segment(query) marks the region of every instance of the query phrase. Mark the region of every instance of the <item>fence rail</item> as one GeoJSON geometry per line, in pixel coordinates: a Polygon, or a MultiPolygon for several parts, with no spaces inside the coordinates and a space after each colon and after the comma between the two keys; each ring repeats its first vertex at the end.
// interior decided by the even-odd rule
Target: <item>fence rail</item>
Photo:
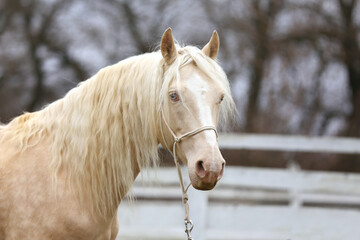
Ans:
{"type": "MultiPolygon", "coordinates": [[[[357,224],[360,220],[360,174],[302,171],[296,168],[282,169],[269,169],[242,167],[227,167],[223,177],[214,190],[210,191],[197,191],[190,188],[189,194],[190,212],[191,217],[195,224],[193,235],[195,240],[290,240],[356,240],[360,234],[360,229],[357,224]]],[[[175,167],[165,167],[159,169],[146,171],[136,180],[133,190],[133,194],[136,200],[132,205],[125,201],[120,205],[119,214],[120,229],[118,239],[142,239],[146,240],[155,239],[179,240],[185,238],[180,190],[175,167]]],[[[348,138],[325,138],[296,136],[262,135],[239,135],[229,134],[219,136],[219,147],[225,149],[240,149],[339,153],[360,154],[360,140],[348,138]]],[[[183,168],[184,179],[189,179],[185,174],[187,169],[183,168]]]]}
{"type": "Polygon", "coordinates": [[[274,135],[252,134],[222,134],[219,138],[219,147],[222,149],[239,149],[262,150],[294,151],[299,152],[318,152],[337,153],[360,154],[360,139],[355,138],[335,137],[317,137],[285,135],[274,135]]]}

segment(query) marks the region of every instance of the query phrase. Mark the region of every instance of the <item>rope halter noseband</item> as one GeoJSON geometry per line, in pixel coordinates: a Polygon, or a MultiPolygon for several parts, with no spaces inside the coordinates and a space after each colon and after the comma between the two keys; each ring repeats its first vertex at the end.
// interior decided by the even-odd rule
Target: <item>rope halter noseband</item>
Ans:
{"type": "MultiPolygon", "coordinates": [[[[173,148],[171,153],[174,159],[175,164],[176,166],[180,184],[182,192],[182,198],[185,210],[185,232],[187,233],[188,239],[189,240],[193,240],[193,239],[190,234],[192,229],[193,229],[193,224],[189,216],[189,208],[187,191],[191,185],[191,183],[186,187],[185,187],[181,171],[180,163],[177,159],[176,150],[176,144],[181,142],[182,139],[193,136],[197,134],[206,130],[213,130],[215,133],[217,140],[218,138],[218,134],[216,128],[213,126],[205,126],[195,129],[184,134],[179,136],[176,136],[176,135],[170,127],[166,120],[164,116],[163,111],[161,111],[162,118],[169,131],[170,132],[174,139],[173,148]]],[[[165,144],[167,149],[170,150],[165,139],[163,132],[162,126],[162,122],[160,119],[160,128],[163,140],[165,144]]]]}

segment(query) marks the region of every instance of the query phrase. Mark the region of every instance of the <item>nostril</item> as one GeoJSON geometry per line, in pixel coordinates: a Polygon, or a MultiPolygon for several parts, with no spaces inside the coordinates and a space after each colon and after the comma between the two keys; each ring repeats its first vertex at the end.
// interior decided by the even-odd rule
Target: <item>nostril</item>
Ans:
{"type": "Polygon", "coordinates": [[[225,161],[224,163],[223,161],[222,166],[219,176],[218,175],[218,180],[220,180],[223,175],[225,166],[225,161]]]}
{"type": "Polygon", "coordinates": [[[200,178],[204,178],[206,174],[206,171],[203,165],[204,164],[203,161],[202,162],[201,160],[197,162],[196,165],[196,173],[200,178]]]}

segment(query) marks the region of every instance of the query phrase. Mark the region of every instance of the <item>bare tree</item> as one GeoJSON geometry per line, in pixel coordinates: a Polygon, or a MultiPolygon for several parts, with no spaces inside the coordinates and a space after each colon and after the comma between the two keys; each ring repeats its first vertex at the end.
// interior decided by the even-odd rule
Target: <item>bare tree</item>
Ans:
{"type": "MultiPolygon", "coordinates": [[[[284,1],[243,1],[238,8],[238,13],[233,15],[225,14],[219,16],[216,12],[218,8],[214,2],[210,3],[204,0],[204,5],[208,12],[209,17],[214,23],[219,23],[219,27],[222,31],[229,30],[238,33],[237,37],[239,41],[238,46],[240,44],[238,56],[244,57],[244,49],[251,52],[251,56],[248,60],[247,68],[250,74],[249,81],[249,85],[247,103],[247,109],[245,113],[245,124],[244,131],[249,132],[258,132],[264,130],[259,127],[261,118],[259,110],[259,100],[264,77],[267,64],[273,55],[273,51],[277,49],[275,45],[277,41],[273,40],[274,22],[278,13],[282,10],[284,1]],[[246,39],[244,43],[244,38],[246,39]]],[[[231,5],[229,7],[235,7],[231,5]]]]}
{"type": "Polygon", "coordinates": [[[360,52],[358,36],[360,32],[360,28],[355,21],[355,16],[356,8],[360,8],[358,0],[337,0],[336,1],[301,3],[290,5],[291,9],[301,9],[310,16],[309,21],[312,21],[312,24],[301,24],[289,31],[289,35],[287,41],[295,42],[308,42],[313,45],[314,50],[318,53],[323,66],[334,61],[342,63],[347,73],[348,84],[350,88],[351,95],[350,99],[352,107],[351,113],[347,115],[343,112],[337,112],[332,110],[324,109],[324,121],[329,121],[334,117],[341,115],[346,115],[347,123],[347,128],[344,133],[349,136],[360,137],[360,52]],[[323,5],[330,2],[337,6],[337,11],[329,13],[323,5]],[[324,45],[324,42],[329,43],[324,45]]]}
{"type": "MultiPolygon", "coordinates": [[[[43,104],[48,101],[49,96],[45,96],[48,89],[45,89],[46,75],[44,68],[44,62],[47,59],[39,53],[44,49],[56,55],[61,61],[63,66],[71,69],[80,80],[84,79],[87,74],[79,62],[77,61],[68,54],[67,46],[62,45],[57,40],[60,36],[54,36],[53,28],[58,14],[72,1],[56,1],[51,4],[45,4],[39,1],[12,1],[8,0],[4,2],[6,11],[0,21],[2,36],[7,34],[15,36],[21,36],[21,47],[25,49],[23,58],[13,59],[17,62],[7,61],[3,62],[4,71],[8,71],[13,65],[26,66],[30,71],[20,79],[15,80],[25,83],[27,79],[32,79],[31,88],[28,100],[20,107],[14,108],[23,111],[33,111],[38,108],[43,104]]],[[[1,111],[0,117],[6,121],[20,112],[9,113],[1,111]]],[[[5,74],[2,79],[3,83],[14,81],[15,74],[5,74]]],[[[16,96],[6,96],[0,103],[0,107],[11,104],[11,98],[16,96]]],[[[25,88],[20,83],[19,88],[25,88]]],[[[50,97],[52,100],[59,96],[50,97]]]]}

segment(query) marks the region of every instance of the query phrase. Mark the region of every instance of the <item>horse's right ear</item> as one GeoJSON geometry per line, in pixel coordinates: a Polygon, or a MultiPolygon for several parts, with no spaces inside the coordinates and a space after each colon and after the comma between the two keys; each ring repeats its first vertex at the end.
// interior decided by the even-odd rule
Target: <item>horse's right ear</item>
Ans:
{"type": "Polygon", "coordinates": [[[218,34],[216,30],[214,30],[211,38],[209,42],[204,46],[202,50],[206,56],[207,56],[215,60],[216,59],[218,54],[219,48],[220,43],[218,34]]]}
{"type": "Polygon", "coordinates": [[[162,55],[165,60],[167,64],[171,64],[175,59],[177,54],[176,49],[176,48],[172,34],[172,29],[170,28],[168,28],[164,33],[161,40],[161,44],[160,47],[162,55]]]}

